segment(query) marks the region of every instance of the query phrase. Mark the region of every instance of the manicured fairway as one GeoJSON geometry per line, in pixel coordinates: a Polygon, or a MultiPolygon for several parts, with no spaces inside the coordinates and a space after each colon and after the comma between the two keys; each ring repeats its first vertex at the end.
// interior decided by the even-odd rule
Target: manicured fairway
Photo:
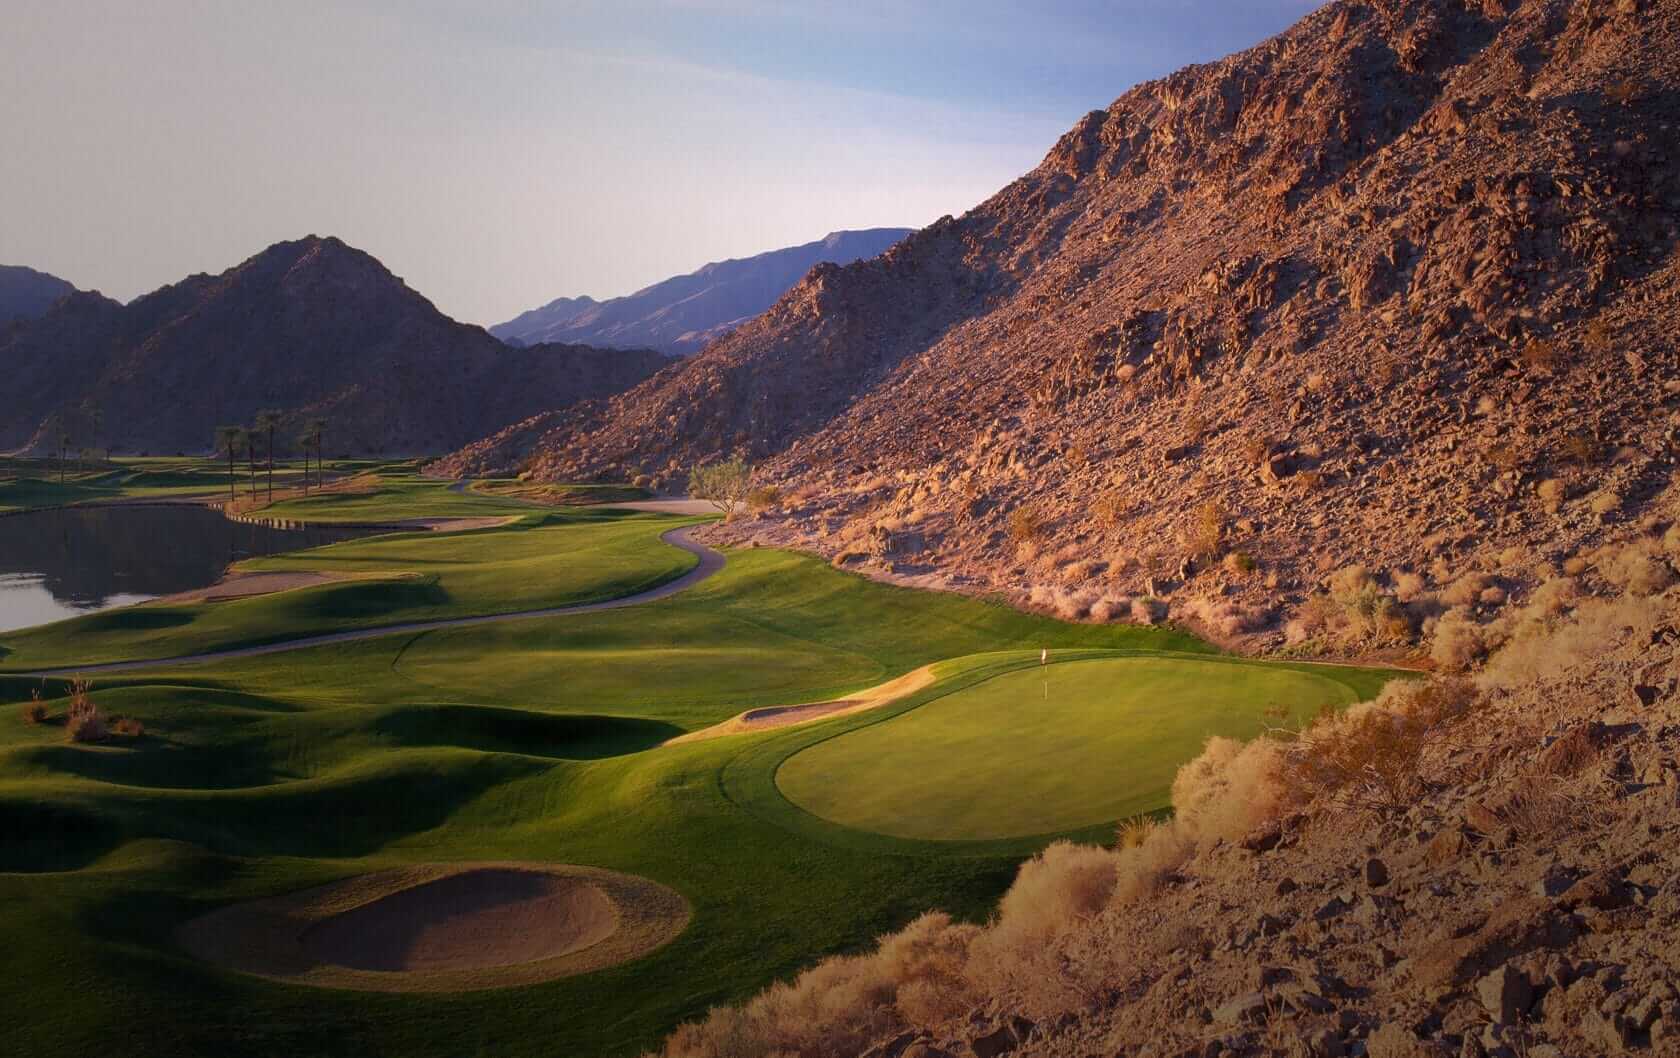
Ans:
{"type": "Polygon", "coordinates": [[[816,815],[851,827],[901,837],[929,839],[989,839],[1053,833],[1107,822],[1168,807],[1170,784],[1178,767],[1195,756],[1210,734],[1246,739],[1283,720],[1267,709],[1284,708],[1292,721],[1309,718],[1325,705],[1349,705],[1362,696],[1331,669],[1313,671],[1216,659],[1126,657],[1107,660],[1077,660],[1040,667],[1032,657],[1028,666],[928,702],[908,712],[816,744],[790,757],[776,774],[779,787],[791,801],[816,815]]]}
{"type": "MultiPolygon", "coordinates": [[[[198,1056],[635,1056],[714,1004],[739,1000],[827,954],[856,949],[934,907],[981,919],[1041,838],[980,842],[927,841],[835,825],[792,805],[776,787],[778,766],[842,731],[834,746],[938,712],[946,698],[992,693],[1019,675],[1035,691],[1038,649],[1110,659],[1051,666],[1056,676],[1100,669],[1122,653],[1156,659],[1170,675],[1210,664],[1211,648],[1174,629],[1066,624],[968,598],[883,586],[798,554],[756,548],[730,552],[725,569],[683,592],[626,609],[389,636],[270,655],[97,678],[92,696],[106,712],[143,720],[146,734],[90,747],[65,740],[65,681],[44,684],[53,723],[27,723],[21,708],[43,681],[0,675],[0,970],[6,982],[7,1047],[42,1058],[103,1054],[198,1056]],[[220,969],[182,950],[181,926],[215,910],[378,871],[417,865],[508,861],[574,864],[642,877],[680,894],[693,913],[680,935],[633,962],[538,984],[444,994],[380,993],[306,987],[220,969]],[[932,663],[941,681],[875,713],[677,746],[665,742],[753,707],[835,698],[932,663]]],[[[448,537],[413,534],[363,539],[263,565],[421,575],[193,607],[143,606],[0,638],[0,670],[54,660],[175,656],[212,645],[450,613],[486,612],[631,592],[694,561],[657,537],[685,520],[602,510],[524,511],[517,525],[448,537]]],[[[1183,715],[1178,743],[1150,757],[1159,769],[1193,754],[1207,723],[1250,734],[1273,684],[1316,687],[1306,669],[1223,668],[1230,707],[1183,715]]],[[[357,517],[505,514],[506,503],[387,471],[357,517]]],[[[994,716],[1028,751],[998,785],[1019,784],[1026,767],[1066,773],[1066,765],[994,716]]],[[[1336,701],[1375,692],[1388,674],[1323,671],[1353,688],[1336,701]]],[[[904,769],[963,771],[931,744],[904,769]]],[[[1138,777],[1111,772],[1092,796],[1138,788],[1138,777]]],[[[1064,819],[1126,814],[1109,803],[1064,819]]],[[[1062,747],[1077,754],[1098,724],[1062,747]]]]}

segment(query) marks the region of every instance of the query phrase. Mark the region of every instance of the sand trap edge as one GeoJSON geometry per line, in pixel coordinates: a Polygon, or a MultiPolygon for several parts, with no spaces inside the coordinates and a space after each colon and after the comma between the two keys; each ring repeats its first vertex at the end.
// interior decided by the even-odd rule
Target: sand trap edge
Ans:
{"type": "Polygon", "coordinates": [[[191,956],[221,968],[285,983],[325,988],[386,992],[461,992],[531,985],[608,968],[642,957],[672,941],[685,930],[693,913],[687,901],[674,890],[645,878],[592,867],[522,861],[489,861],[416,865],[364,874],[289,894],[226,906],[189,920],[176,930],[175,941],[191,956]],[[485,869],[527,871],[587,882],[604,892],[613,904],[618,928],[592,945],[547,959],[466,970],[370,971],[311,961],[303,951],[299,937],[314,924],[394,893],[455,875],[485,869]]]}

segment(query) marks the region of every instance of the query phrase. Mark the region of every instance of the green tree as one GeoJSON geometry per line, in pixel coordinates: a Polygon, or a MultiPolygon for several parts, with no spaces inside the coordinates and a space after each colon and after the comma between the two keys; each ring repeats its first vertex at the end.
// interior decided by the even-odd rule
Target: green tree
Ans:
{"type": "Polygon", "coordinates": [[[752,467],[740,456],[695,467],[690,473],[689,493],[695,498],[708,501],[729,518],[744,501],[751,489],[752,467]]]}
{"type": "Polygon", "coordinates": [[[237,426],[226,425],[217,427],[217,450],[225,452],[228,462],[230,504],[235,498],[235,460],[244,437],[244,430],[237,426]]]}

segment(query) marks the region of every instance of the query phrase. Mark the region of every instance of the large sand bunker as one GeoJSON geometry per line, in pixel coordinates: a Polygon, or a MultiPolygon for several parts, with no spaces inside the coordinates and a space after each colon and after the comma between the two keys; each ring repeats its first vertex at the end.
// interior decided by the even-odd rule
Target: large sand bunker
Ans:
{"type": "Polygon", "coordinates": [[[490,863],[418,866],[378,872],[287,895],[223,908],[188,922],[177,934],[184,948],[201,959],[242,972],[306,985],[385,991],[457,991],[529,984],[608,967],[644,955],[679,935],[691,914],[680,894],[646,879],[592,868],[550,864],[490,863]]]}

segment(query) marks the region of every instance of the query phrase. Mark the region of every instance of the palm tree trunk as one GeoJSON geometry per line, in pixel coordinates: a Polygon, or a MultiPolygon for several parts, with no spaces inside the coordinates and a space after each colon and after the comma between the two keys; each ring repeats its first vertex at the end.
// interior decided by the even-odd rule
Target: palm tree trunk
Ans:
{"type": "Polygon", "coordinates": [[[229,477],[230,504],[236,499],[235,490],[234,450],[231,440],[227,446],[227,450],[229,477]]]}
{"type": "Polygon", "coordinates": [[[267,472],[267,497],[269,504],[273,503],[274,426],[270,424],[268,431],[267,472]]]}

